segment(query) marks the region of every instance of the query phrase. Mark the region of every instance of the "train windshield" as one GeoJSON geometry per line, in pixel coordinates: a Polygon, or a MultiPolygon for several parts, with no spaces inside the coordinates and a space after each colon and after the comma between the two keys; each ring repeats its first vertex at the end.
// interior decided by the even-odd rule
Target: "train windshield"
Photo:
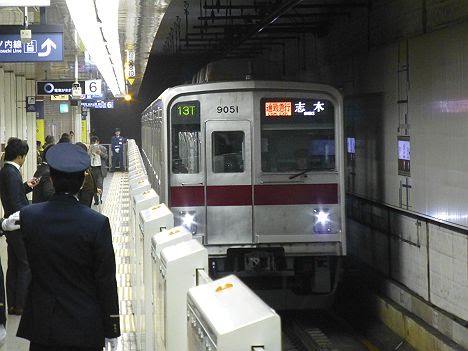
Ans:
{"type": "Polygon", "coordinates": [[[186,173],[187,174],[199,173],[199,165],[200,141],[199,131],[193,129],[193,126],[185,126],[179,125],[172,128],[172,172],[176,174],[186,173]]]}
{"type": "Polygon", "coordinates": [[[330,101],[314,99],[265,99],[261,100],[262,111],[261,118],[261,159],[263,172],[299,172],[304,170],[323,171],[336,169],[335,148],[335,134],[334,111],[333,105],[330,101]]]}
{"type": "Polygon", "coordinates": [[[172,148],[171,152],[172,158],[172,172],[176,174],[190,174],[199,173],[200,163],[200,102],[196,100],[192,101],[184,101],[175,103],[171,109],[171,142],[172,148]]]}

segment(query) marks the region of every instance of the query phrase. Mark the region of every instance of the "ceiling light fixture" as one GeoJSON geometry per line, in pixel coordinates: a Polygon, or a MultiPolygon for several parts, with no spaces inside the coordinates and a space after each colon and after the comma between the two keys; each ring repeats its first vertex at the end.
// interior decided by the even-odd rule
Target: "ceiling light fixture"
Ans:
{"type": "Polygon", "coordinates": [[[97,0],[95,5],[94,0],[65,0],[76,29],[82,41],[112,93],[115,96],[122,96],[125,92],[125,85],[118,33],[118,1],[113,1],[97,0]],[[98,16],[102,22],[98,24],[98,16]],[[105,43],[107,41],[107,48],[105,43]]]}

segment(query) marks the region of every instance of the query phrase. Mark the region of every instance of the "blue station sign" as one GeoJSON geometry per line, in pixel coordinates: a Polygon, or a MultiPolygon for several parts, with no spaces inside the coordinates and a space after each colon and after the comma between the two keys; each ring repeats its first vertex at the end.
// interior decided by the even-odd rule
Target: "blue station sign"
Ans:
{"type": "Polygon", "coordinates": [[[114,101],[112,100],[108,100],[104,101],[86,102],[81,102],[81,107],[83,107],[93,109],[113,109],[114,107],[114,101]]]}
{"type": "Polygon", "coordinates": [[[32,33],[32,41],[28,43],[21,42],[19,30],[17,34],[6,34],[0,33],[0,62],[38,62],[63,61],[63,33],[32,33]]]}

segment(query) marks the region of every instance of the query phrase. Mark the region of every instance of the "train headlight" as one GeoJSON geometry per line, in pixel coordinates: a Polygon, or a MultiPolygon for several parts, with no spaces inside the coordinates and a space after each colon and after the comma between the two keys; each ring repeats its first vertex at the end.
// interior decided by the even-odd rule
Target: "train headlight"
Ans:
{"type": "Polygon", "coordinates": [[[327,234],[332,232],[332,222],[330,218],[330,213],[328,208],[325,208],[319,209],[318,208],[313,210],[315,218],[315,222],[313,227],[314,233],[321,234],[327,234]]]}
{"type": "Polygon", "coordinates": [[[319,211],[316,215],[317,219],[317,223],[324,224],[328,223],[330,221],[329,217],[329,213],[323,211],[319,211]]]}
{"type": "Polygon", "coordinates": [[[187,227],[188,228],[192,227],[191,226],[194,222],[194,216],[188,213],[187,212],[183,218],[183,225],[187,227]]]}
{"type": "Polygon", "coordinates": [[[194,211],[180,211],[179,213],[178,220],[175,222],[180,223],[176,225],[182,225],[194,235],[197,234],[197,229],[196,216],[196,212],[194,211]]]}

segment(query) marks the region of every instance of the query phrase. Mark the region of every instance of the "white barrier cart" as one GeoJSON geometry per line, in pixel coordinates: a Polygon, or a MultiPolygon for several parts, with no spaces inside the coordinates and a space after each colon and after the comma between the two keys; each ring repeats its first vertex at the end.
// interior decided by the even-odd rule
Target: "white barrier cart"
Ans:
{"type": "Polygon", "coordinates": [[[233,274],[215,281],[189,289],[187,300],[187,319],[188,351],[281,351],[281,324],[279,315],[267,305],[233,274]]]}
{"type": "Polygon", "coordinates": [[[164,248],[161,253],[161,265],[156,273],[158,275],[156,285],[157,289],[155,297],[156,298],[155,319],[155,333],[157,340],[156,349],[163,351],[174,351],[187,350],[187,337],[186,320],[187,312],[186,308],[187,304],[187,293],[190,288],[196,286],[197,270],[204,270],[206,273],[208,269],[208,254],[206,248],[196,240],[193,239],[164,248]]]}
{"type": "Polygon", "coordinates": [[[142,310],[138,311],[138,316],[134,316],[137,326],[137,340],[140,341],[140,351],[154,351],[153,344],[153,337],[151,332],[146,331],[153,331],[153,280],[151,250],[152,250],[151,239],[155,234],[174,227],[174,218],[172,213],[165,204],[160,204],[140,211],[140,224],[139,245],[140,251],[138,255],[143,258],[143,268],[136,272],[143,283],[142,288],[139,292],[139,296],[135,297],[140,301],[145,301],[142,310]]]}
{"type": "Polygon", "coordinates": [[[129,186],[130,195],[131,197],[137,194],[151,189],[151,185],[148,180],[146,176],[144,178],[140,179],[134,184],[129,186]]]}
{"type": "MultiPolygon", "coordinates": [[[[134,311],[140,311],[144,309],[142,297],[143,275],[142,276],[143,268],[143,258],[141,254],[142,250],[140,246],[140,239],[139,216],[141,211],[151,207],[157,206],[159,203],[159,197],[153,189],[151,189],[132,196],[129,218],[129,223],[130,235],[129,242],[131,253],[132,281],[132,296],[134,311]]],[[[138,321],[137,324],[141,324],[138,321]]]]}

